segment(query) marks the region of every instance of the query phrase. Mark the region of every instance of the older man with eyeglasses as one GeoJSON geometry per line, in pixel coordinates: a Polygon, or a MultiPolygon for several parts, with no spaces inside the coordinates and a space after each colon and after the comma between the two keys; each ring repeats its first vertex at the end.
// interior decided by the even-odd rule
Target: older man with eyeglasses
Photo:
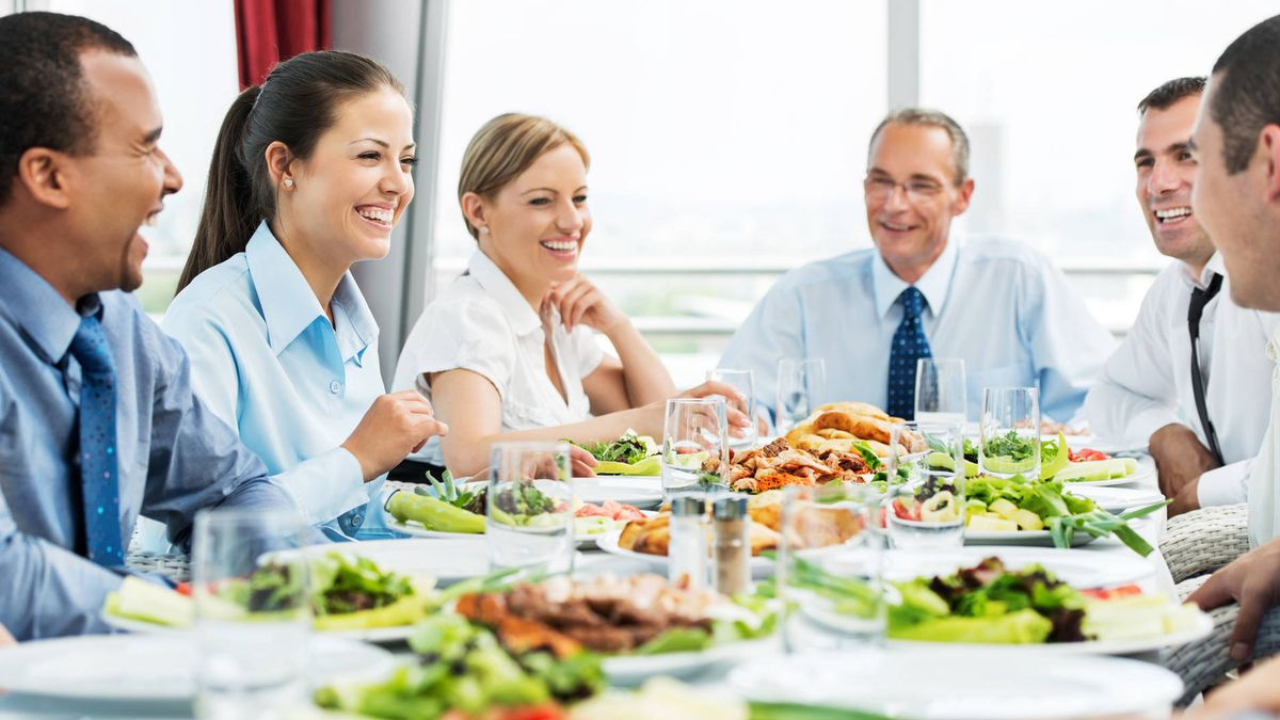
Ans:
{"type": "Polygon", "coordinates": [[[1040,386],[1042,414],[1059,421],[1072,420],[1115,342],[1090,314],[1081,297],[1048,259],[1025,243],[995,238],[952,240],[952,221],[968,209],[976,184],[968,174],[969,144],[963,128],[943,112],[914,108],[892,112],[872,134],[864,184],[867,220],[876,248],[859,250],[799,268],[783,277],[767,294],[733,338],[720,365],[753,369],[764,405],[771,408],[777,363],[782,358],[823,358],[828,380],[824,400],[859,400],[885,407],[892,416],[913,418],[916,363],[922,357],[962,358],[966,364],[969,418],[977,417],[983,387],[1040,386]]]}

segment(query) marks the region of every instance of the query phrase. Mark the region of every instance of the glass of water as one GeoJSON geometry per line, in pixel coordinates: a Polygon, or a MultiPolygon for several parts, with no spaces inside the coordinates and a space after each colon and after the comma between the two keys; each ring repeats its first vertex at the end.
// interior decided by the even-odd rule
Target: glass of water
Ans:
{"type": "Polygon", "coordinates": [[[784,489],[780,552],[778,556],[777,585],[784,604],[782,639],[788,653],[855,649],[882,644],[886,630],[886,608],[882,583],[883,537],[873,521],[881,496],[873,486],[832,483],[821,486],[791,486],[784,489]]]}
{"type": "Polygon", "coordinates": [[[966,466],[963,453],[963,423],[912,422],[891,424],[891,441],[887,463],[889,481],[886,494],[885,524],[889,539],[894,547],[903,549],[957,547],[963,544],[966,499],[965,492],[966,466]]]}
{"type": "Polygon", "coordinates": [[[999,477],[1023,476],[1028,479],[1038,479],[1041,465],[1040,436],[1041,421],[1037,389],[1029,387],[984,388],[979,433],[979,465],[982,473],[999,477]]]}
{"type": "Polygon", "coordinates": [[[727,409],[723,398],[715,396],[706,398],[673,398],[666,401],[662,457],[662,485],[665,498],[669,500],[675,495],[688,494],[706,495],[724,491],[727,481],[729,460],[727,426],[727,409]]]}
{"type": "Polygon", "coordinates": [[[921,422],[942,423],[964,423],[967,419],[967,389],[964,360],[956,358],[920,358],[917,362],[914,420],[921,422]]]}
{"type": "Polygon", "coordinates": [[[309,563],[298,550],[305,545],[310,528],[304,519],[292,513],[232,509],[200,511],[194,519],[192,581],[199,655],[195,709],[198,718],[267,720],[287,717],[306,704],[307,657],[312,618],[309,563]]]}
{"type": "Polygon", "coordinates": [[[779,361],[777,373],[777,396],[775,430],[778,435],[783,435],[812,414],[821,401],[825,393],[825,362],[821,359],[809,359],[785,358],[779,361]]]}
{"type": "Polygon", "coordinates": [[[533,574],[571,572],[574,564],[574,504],[569,445],[558,442],[501,442],[492,445],[490,477],[488,482],[486,535],[491,570],[519,568],[533,574]]]}
{"type": "Polygon", "coordinates": [[[728,438],[730,447],[737,449],[747,449],[754,446],[758,438],[756,419],[756,405],[753,374],[751,370],[718,368],[707,371],[706,380],[721,382],[735,389],[743,397],[742,401],[736,401],[725,398],[727,405],[744,413],[752,421],[750,426],[737,431],[743,434],[735,436],[732,430],[728,438]]]}

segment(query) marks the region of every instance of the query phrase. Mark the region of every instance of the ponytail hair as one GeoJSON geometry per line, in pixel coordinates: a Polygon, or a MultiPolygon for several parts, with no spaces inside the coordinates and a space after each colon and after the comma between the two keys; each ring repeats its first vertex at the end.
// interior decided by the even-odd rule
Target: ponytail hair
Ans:
{"type": "Polygon", "coordinates": [[[403,86],[387,68],[371,58],[345,51],[317,51],[298,55],[275,66],[261,85],[248,88],[236,98],[223,121],[213,154],[203,209],[192,248],[176,288],[179,293],[201,273],[243,251],[261,221],[275,219],[276,190],[267,167],[265,151],[270,144],[278,141],[287,146],[295,159],[308,160],[321,136],[335,124],[341,104],[361,96],[389,88],[403,95],[403,86]]]}

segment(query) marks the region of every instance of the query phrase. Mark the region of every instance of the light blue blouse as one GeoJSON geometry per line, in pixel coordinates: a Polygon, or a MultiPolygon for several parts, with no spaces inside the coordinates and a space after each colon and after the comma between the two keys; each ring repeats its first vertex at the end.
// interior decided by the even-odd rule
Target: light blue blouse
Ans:
{"type": "Polygon", "coordinates": [[[341,446],[376,399],[385,392],[377,350],[378,327],[350,272],[342,278],[330,303],[335,322],[331,324],[302,273],[264,221],[250,240],[245,251],[202,273],[173,300],[162,327],[180,343],[190,357],[192,383],[198,396],[212,411],[239,431],[241,441],[258,455],[308,519],[336,539],[399,536],[387,528],[380,498],[384,477],[365,484],[358,460],[341,446]]]}

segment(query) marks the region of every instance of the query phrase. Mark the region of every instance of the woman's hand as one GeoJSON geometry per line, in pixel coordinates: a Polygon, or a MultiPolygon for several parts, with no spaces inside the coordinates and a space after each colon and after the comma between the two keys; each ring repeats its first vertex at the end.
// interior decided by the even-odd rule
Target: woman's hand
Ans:
{"type": "MultiPolygon", "coordinates": [[[[708,381],[675,396],[679,398],[705,398],[718,395],[724,397],[726,401],[727,432],[733,437],[742,437],[746,435],[746,429],[751,427],[752,421],[743,410],[746,406],[745,398],[733,387],[720,381],[708,381]]],[[[644,406],[638,409],[642,413],[643,419],[641,433],[661,438],[664,431],[666,404],[666,398],[644,406]]]]}
{"type": "Polygon", "coordinates": [[[430,403],[415,390],[410,389],[381,396],[375,400],[354,431],[342,446],[353,454],[360,463],[365,482],[371,481],[392,469],[411,453],[419,450],[431,436],[447,434],[448,426],[434,418],[430,403]]]}
{"type": "Polygon", "coordinates": [[[607,335],[629,321],[591,281],[580,274],[570,280],[553,286],[544,300],[543,308],[554,307],[558,310],[562,323],[567,331],[572,332],[577,325],[585,325],[607,335]]]}
{"type": "Polygon", "coordinates": [[[578,478],[583,477],[595,477],[594,468],[599,462],[585,449],[576,445],[570,444],[570,456],[572,471],[572,477],[578,478]]]}

